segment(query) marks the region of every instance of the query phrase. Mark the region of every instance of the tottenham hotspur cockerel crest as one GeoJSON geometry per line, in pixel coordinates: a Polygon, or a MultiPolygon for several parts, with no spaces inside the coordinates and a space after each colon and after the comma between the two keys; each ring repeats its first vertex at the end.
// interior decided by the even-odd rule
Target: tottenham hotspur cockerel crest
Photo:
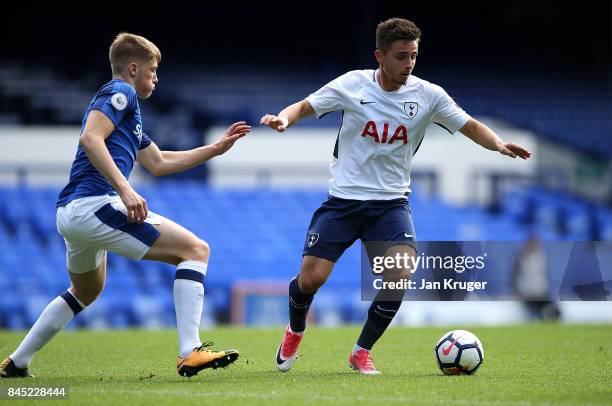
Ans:
{"type": "Polygon", "coordinates": [[[308,233],[307,240],[307,244],[309,248],[315,245],[317,242],[319,238],[319,234],[317,233],[308,233]]]}
{"type": "Polygon", "coordinates": [[[418,111],[418,103],[416,102],[405,102],[404,105],[404,110],[409,119],[412,119],[417,115],[418,111]]]}

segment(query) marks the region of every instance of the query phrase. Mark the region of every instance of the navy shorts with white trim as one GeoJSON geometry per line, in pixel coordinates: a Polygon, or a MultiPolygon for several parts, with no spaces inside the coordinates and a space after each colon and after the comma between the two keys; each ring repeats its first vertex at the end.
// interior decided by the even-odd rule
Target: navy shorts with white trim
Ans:
{"type": "Polygon", "coordinates": [[[389,242],[393,245],[408,245],[416,249],[416,236],[408,199],[400,198],[389,200],[350,200],[330,196],[314,214],[307,232],[302,255],[310,255],[330,260],[336,262],[345,250],[349,247],[358,239],[364,242],[389,242]]]}

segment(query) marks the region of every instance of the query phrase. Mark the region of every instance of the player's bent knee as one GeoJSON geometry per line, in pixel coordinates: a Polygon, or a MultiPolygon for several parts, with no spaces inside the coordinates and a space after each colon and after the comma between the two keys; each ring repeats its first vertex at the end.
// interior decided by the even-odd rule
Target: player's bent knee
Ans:
{"type": "Polygon", "coordinates": [[[88,306],[92,303],[99,297],[102,292],[104,288],[104,283],[100,283],[87,286],[80,286],[78,287],[73,285],[71,289],[72,292],[77,299],[86,306],[88,306]]]}
{"type": "Polygon", "coordinates": [[[204,262],[208,262],[211,252],[209,244],[205,240],[198,239],[191,242],[187,248],[183,256],[182,260],[195,260],[204,262]]]}
{"type": "Polygon", "coordinates": [[[311,294],[316,292],[325,282],[332,270],[334,265],[333,262],[325,259],[309,256],[305,256],[302,265],[298,280],[298,285],[301,291],[306,294],[311,294]]]}
{"type": "Polygon", "coordinates": [[[105,287],[106,273],[106,258],[96,269],[83,273],[75,273],[69,272],[71,282],[71,286],[70,290],[79,301],[86,306],[94,302],[100,295],[105,287]]]}
{"type": "Polygon", "coordinates": [[[311,294],[316,292],[325,282],[326,278],[322,276],[315,272],[308,272],[303,270],[300,274],[298,280],[298,286],[301,292],[305,294],[311,294]]]}

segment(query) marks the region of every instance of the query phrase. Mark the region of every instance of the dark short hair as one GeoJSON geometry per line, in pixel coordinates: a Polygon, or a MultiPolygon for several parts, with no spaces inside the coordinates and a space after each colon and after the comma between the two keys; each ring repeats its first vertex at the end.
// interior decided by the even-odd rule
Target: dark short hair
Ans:
{"type": "Polygon", "coordinates": [[[390,48],[392,43],[398,40],[405,41],[418,41],[421,37],[421,31],[414,22],[406,19],[396,18],[391,18],[378,24],[376,31],[376,48],[384,53],[390,48]]]}

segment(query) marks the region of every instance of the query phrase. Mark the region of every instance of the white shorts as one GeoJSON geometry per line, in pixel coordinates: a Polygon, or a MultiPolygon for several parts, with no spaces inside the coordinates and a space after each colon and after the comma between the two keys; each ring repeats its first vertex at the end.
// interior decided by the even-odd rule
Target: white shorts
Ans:
{"type": "Polygon", "coordinates": [[[82,273],[90,271],[98,267],[106,256],[106,250],[134,259],[142,259],[156,240],[160,233],[153,225],[160,225],[164,217],[149,211],[147,218],[143,224],[132,223],[128,222],[126,208],[118,196],[95,196],[76,199],[66,205],[57,209],[56,220],[57,229],[64,238],[67,251],[66,256],[68,270],[74,273],[82,273]]]}

